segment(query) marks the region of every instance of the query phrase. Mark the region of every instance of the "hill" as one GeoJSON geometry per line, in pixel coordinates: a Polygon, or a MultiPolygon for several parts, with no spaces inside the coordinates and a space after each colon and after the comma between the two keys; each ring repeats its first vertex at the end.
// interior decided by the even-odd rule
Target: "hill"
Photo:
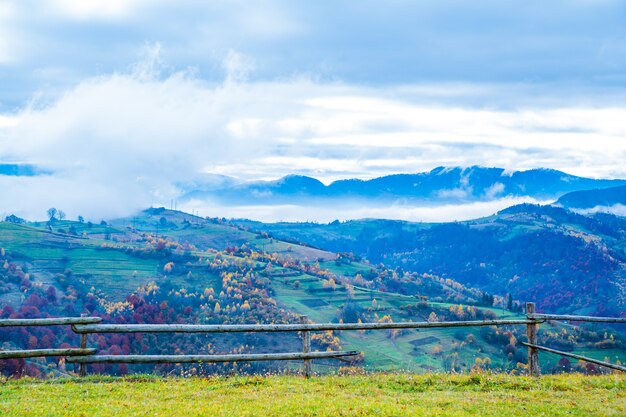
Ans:
{"type": "MultiPolygon", "coordinates": [[[[297,322],[303,313],[316,322],[339,321],[426,320],[432,312],[443,318],[457,318],[458,309],[450,310],[452,303],[472,304],[460,312],[480,318],[486,315],[516,316],[490,304],[489,312],[479,306],[484,294],[451,281],[430,275],[400,274],[379,265],[374,266],[345,256],[283,241],[262,233],[252,233],[214,219],[208,220],[166,209],[149,209],[131,218],[95,224],[56,220],[51,223],[19,224],[0,222],[0,297],[2,318],[38,317],[49,315],[77,315],[82,312],[104,317],[107,322],[270,323],[297,322]]],[[[356,349],[365,353],[364,365],[373,369],[396,369],[400,367],[413,370],[468,368],[488,351],[494,354],[494,367],[514,367],[516,363],[501,352],[502,348],[491,333],[472,335],[472,347],[459,355],[452,351],[472,333],[447,331],[411,331],[403,333],[391,332],[324,334],[314,339],[316,349],[356,349]]],[[[166,336],[157,343],[154,339],[137,336],[105,337],[110,352],[170,352],[174,351],[219,352],[296,349],[300,345],[296,335],[274,335],[236,335],[231,339],[209,336],[201,341],[184,335],[166,336]]],[[[18,334],[0,328],[0,341],[5,347],[28,348],[77,343],[76,337],[61,330],[31,329],[18,334]]],[[[35,375],[40,374],[42,362],[4,362],[0,370],[8,375],[17,372],[35,375]]],[[[124,365],[91,369],[96,372],[124,373],[129,371],[124,365]]],[[[240,369],[246,373],[283,364],[251,364],[240,369]]],[[[65,371],[58,361],[50,360],[45,363],[61,376],[65,371]]],[[[221,368],[207,366],[197,372],[219,372],[221,368]]],[[[338,364],[321,361],[318,370],[338,364]]],[[[185,368],[172,367],[178,373],[185,368]]],[[[519,360],[524,360],[520,349],[519,360]]]]}
{"type": "Polygon", "coordinates": [[[511,294],[515,299],[536,301],[541,310],[554,312],[607,315],[624,314],[626,302],[626,219],[606,214],[583,216],[558,207],[527,205],[520,205],[504,210],[493,216],[473,221],[449,223],[415,223],[386,220],[361,220],[324,224],[302,223],[282,223],[268,224],[246,221],[235,221],[238,225],[269,233],[278,238],[287,238],[331,251],[350,252],[373,263],[381,262],[391,267],[413,272],[430,274],[453,279],[467,286],[498,294],[511,294]]]}
{"type": "MultiPolygon", "coordinates": [[[[248,231],[219,219],[206,219],[162,208],[147,210],[133,217],[97,224],[59,220],[48,223],[19,224],[0,222],[0,318],[11,318],[90,314],[114,323],[295,323],[302,314],[315,322],[389,321],[462,320],[501,317],[520,317],[520,300],[472,288],[447,277],[367,261],[347,253],[322,250],[280,239],[269,233],[248,231]]],[[[354,363],[375,370],[403,369],[424,372],[430,370],[467,370],[489,358],[489,369],[516,370],[526,361],[526,351],[516,341],[525,339],[523,326],[494,329],[427,329],[404,331],[321,333],[312,338],[315,350],[357,350],[365,354],[354,363]]],[[[114,354],[134,352],[153,353],[193,352],[197,354],[288,351],[301,348],[296,334],[238,334],[225,338],[219,335],[197,336],[180,334],[168,336],[132,335],[101,335],[100,352],[114,354]]],[[[620,348],[625,343],[620,337],[565,325],[540,332],[540,340],[554,346],[598,357],[624,358],[620,348]]],[[[0,328],[0,344],[5,348],[36,348],[78,344],[77,336],[62,329],[25,329],[19,332],[0,328]]],[[[68,371],[57,358],[42,361],[3,361],[0,371],[5,374],[39,375],[43,372],[64,376],[68,371]]],[[[132,371],[152,371],[156,368],[142,365],[129,370],[125,365],[92,365],[89,371],[122,374],[132,371]]],[[[238,365],[238,373],[285,369],[280,363],[238,365]]],[[[233,365],[204,365],[190,368],[199,375],[227,372],[233,365]]],[[[159,367],[157,371],[188,375],[188,366],[176,365],[159,367]]],[[[314,370],[323,373],[340,365],[332,361],[315,361],[314,370]]],[[[560,368],[556,360],[541,361],[546,371],[560,368]]],[[[354,223],[367,230],[368,222],[354,223]]]]}
{"type": "Polygon", "coordinates": [[[604,211],[610,211],[617,206],[626,206],[626,186],[620,186],[603,189],[597,189],[576,191],[564,195],[557,200],[555,205],[571,209],[576,209],[580,210],[589,209],[600,208],[604,211]]]}
{"type": "Polygon", "coordinates": [[[460,375],[438,374],[373,374],[362,376],[331,376],[308,379],[290,376],[211,378],[154,378],[148,377],[119,379],[105,378],[89,378],[85,380],[38,381],[28,380],[3,382],[0,386],[0,413],[4,416],[39,416],[92,415],[107,416],[130,415],[181,415],[198,416],[213,415],[314,416],[389,415],[399,416],[448,415],[462,416],[489,415],[525,416],[532,415],[569,416],[617,416],[626,414],[626,379],[618,375],[595,377],[576,375],[559,375],[532,379],[527,377],[487,374],[460,375]]]}

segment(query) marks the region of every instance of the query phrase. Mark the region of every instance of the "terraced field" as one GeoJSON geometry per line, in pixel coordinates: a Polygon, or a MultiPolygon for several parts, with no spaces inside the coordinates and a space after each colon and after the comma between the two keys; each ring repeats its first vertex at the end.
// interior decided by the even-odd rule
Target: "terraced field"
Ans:
{"type": "MultiPolygon", "coordinates": [[[[253,233],[228,225],[211,223],[183,213],[167,211],[113,222],[109,225],[87,225],[75,222],[59,222],[53,234],[42,225],[18,225],[0,222],[0,246],[20,260],[40,283],[61,288],[57,275],[71,271],[72,277],[101,292],[108,301],[121,301],[141,286],[153,281],[159,283],[168,282],[177,288],[213,288],[218,294],[221,290],[221,277],[206,266],[215,260],[215,250],[244,245],[271,254],[277,253],[280,257],[312,262],[319,261],[319,266],[341,278],[370,273],[374,267],[364,262],[338,262],[335,254],[277,240],[266,235],[253,233]],[[140,257],[119,248],[140,247],[140,233],[158,229],[159,236],[196,246],[197,250],[187,251],[190,260],[170,274],[163,274],[164,261],[153,257],[140,257]],[[78,237],[55,232],[60,228],[68,229],[73,226],[78,230],[78,237]]],[[[491,358],[491,369],[510,370],[516,365],[515,359],[503,353],[504,345],[490,343],[480,328],[419,329],[397,332],[381,331],[338,333],[343,349],[364,352],[364,368],[375,370],[405,370],[415,372],[455,369],[455,365],[468,370],[478,359],[491,358]]],[[[428,301],[427,309],[414,309],[421,298],[355,286],[349,292],[338,279],[333,288],[324,285],[324,278],[302,272],[294,267],[283,267],[276,263],[266,272],[266,262],[254,259],[254,271],[270,279],[272,295],[279,307],[297,315],[306,315],[314,322],[332,322],[340,319],[342,310],[348,306],[366,313],[371,320],[388,318],[394,321],[425,321],[432,311],[444,313],[456,304],[428,301]]],[[[600,359],[626,362],[626,353],[615,349],[594,349],[577,345],[573,352],[600,359]]],[[[0,302],[15,305],[22,301],[17,291],[0,295],[0,302]]],[[[561,357],[542,353],[541,362],[546,369],[553,368],[561,357]]],[[[520,314],[496,308],[489,308],[500,318],[523,318],[520,314]]],[[[328,362],[314,361],[314,372],[328,372],[328,362]]],[[[243,258],[223,253],[222,258],[241,263],[243,258]]],[[[559,324],[552,330],[569,329],[568,325],[559,324]]]]}

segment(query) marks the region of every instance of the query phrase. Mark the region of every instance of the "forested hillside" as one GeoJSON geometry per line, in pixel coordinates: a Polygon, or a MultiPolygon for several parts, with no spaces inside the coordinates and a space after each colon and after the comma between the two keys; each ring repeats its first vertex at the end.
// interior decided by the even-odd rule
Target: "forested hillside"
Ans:
{"type": "Polygon", "coordinates": [[[413,272],[436,274],[491,293],[512,294],[515,299],[534,301],[542,311],[608,315],[624,315],[626,310],[626,219],[608,214],[584,216],[557,207],[530,205],[519,205],[502,211],[494,216],[473,221],[435,224],[382,220],[361,220],[324,224],[288,223],[266,224],[242,221],[236,223],[254,230],[262,230],[279,238],[290,239],[327,250],[350,252],[373,263],[381,262],[391,267],[413,272]]]}
{"type": "MultiPolygon", "coordinates": [[[[151,209],[130,218],[92,224],[88,222],[53,219],[49,222],[27,223],[11,217],[0,223],[0,318],[30,318],[52,316],[99,316],[109,323],[295,323],[303,313],[313,322],[378,322],[399,321],[474,320],[520,316],[520,299],[504,292],[479,290],[432,269],[417,272],[421,257],[402,256],[411,262],[400,263],[400,251],[370,262],[348,252],[325,251],[279,239],[265,232],[252,232],[218,219],[205,219],[166,209],[151,209]]],[[[350,332],[321,332],[312,336],[314,350],[358,350],[364,354],[347,364],[373,369],[439,370],[490,369],[524,372],[527,351],[517,342],[525,338],[523,326],[517,327],[350,332]]],[[[223,336],[116,334],[94,336],[92,341],[101,353],[116,354],[141,353],[194,353],[198,354],[289,351],[300,348],[297,334],[243,334],[223,336]]],[[[577,328],[561,325],[541,330],[540,341],[563,349],[621,358],[622,337],[594,328],[577,328]]],[[[0,345],[5,349],[24,349],[77,346],[77,336],[68,329],[57,328],[0,329],[0,345]]],[[[68,371],[62,359],[29,360],[0,361],[0,371],[9,375],[63,374],[68,371]]],[[[157,372],[205,374],[225,372],[235,367],[240,373],[284,368],[284,363],[254,363],[242,365],[156,366],[157,372]]],[[[89,371],[122,374],[156,369],[152,366],[101,365],[92,365],[89,371]]],[[[475,232],[473,225],[442,225],[431,231],[430,240],[442,233],[441,239],[453,239],[445,230],[466,230],[466,238],[475,232]]],[[[541,363],[549,371],[563,369],[595,370],[547,359],[541,363]]],[[[315,370],[322,373],[347,363],[329,360],[316,362],[315,370]]],[[[385,240],[395,243],[397,223],[385,223],[385,240]]],[[[367,222],[327,227],[361,227],[361,237],[370,230],[367,222]]],[[[370,242],[387,248],[379,236],[370,242]]]]}

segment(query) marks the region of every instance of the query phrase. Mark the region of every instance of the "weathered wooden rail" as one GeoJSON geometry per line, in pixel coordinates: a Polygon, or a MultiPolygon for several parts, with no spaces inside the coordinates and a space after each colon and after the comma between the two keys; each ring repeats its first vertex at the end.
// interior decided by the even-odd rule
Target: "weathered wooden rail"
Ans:
{"type": "Polygon", "coordinates": [[[567,352],[560,351],[555,349],[549,348],[542,346],[530,344],[525,342],[521,342],[521,344],[527,347],[552,353],[592,363],[600,365],[606,367],[626,372],[626,367],[598,360],[567,352]]]}
{"type": "Polygon", "coordinates": [[[207,363],[230,362],[265,361],[286,360],[306,360],[328,358],[336,358],[348,356],[355,356],[360,353],[356,351],[332,351],[330,352],[310,352],[302,353],[298,352],[278,353],[256,354],[235,354],[213,355],[103,355],[85,356],[81,357],[77,356],[69,357],[67,362],[84,363],[176,363],[183,363],[202,362],[207,363]]]}
{"type": "MultiPolygon", "coordinates": [[[[43,326],[74,325],[85,325],[99,323],[103,320],[98,317],[62,317],[58,318],[19,319],[4,319],[0,320],[0,327],[20,327],[43,326]]],[[[79,348],[47,349],[13,350],[0,351],[0,360],[5,359],[15,359],[41,357],[46,357],[63,356],[70,357],[77,356],[92,355],[96,353],[97,349],[87,349],[86,345],[79,348]]]]}
{"type": "Polygon", "coordinates": [[[482,321],[421,322],[370,323],[313,323],[291,324],[253,324],[231,325],[201,325],[179,324],[112,324],[90,325],[76,325],[72,328],[78,334],[93,333],[219,333],[242,332],[285,332],[318,331],[382,330],[399,329],[441,328],[454,327],[467,327],[528,324],[542,322],[535,320],[486,320],[482,321]]]}
{"type": "MultiPolygon", "coordinates": [[[[626,367],[567,352],[561,351],[543,346],[537,345],[537,325],[528,324],[527,331],[528,342],[522,342],[520,343],[528,348],[528,357],[529,373],[534,376],[540,375],[540,370],[538,356],[539,350],[551,353],[573,358],[605,367],[626,372],[626,367]]],[[[539,322],[550,321],[589,322],[616,323],[626,323],[626,318],[567,315],[539,314],[535,313],[535,303],[526,303],[526,315],[527,319],[539,322]]]]}
{"type": "Polygon", "coordinates": [[[589,316],[563,315],[537,314],[527,314],[527,318],[534,320],[540,320],[547,321],[545,320],[560,321],[587,322],[593,322],[616,323],[626,323],[626,318],[599,317],[589,316]]]}
{"type": "Polygon", "coordinates": [[[21,326],[25,327],[36,326],[71,325],[82,325],[98,323],[102,323],[102,318],[98,317],[62,317],[58,318],[49,318],[27,319],[0,319],[0,327],[14,327],[21,326]]]}
{"type": "Polygon", "coordinates": [[[0,320],[0,327],[21,326],[71,325],[72,330],[81,336],[80,348],[0,351],[0,359],[41,357],[52,356],[67,356],[67,362],[79,364],[79,375],[86,375],[86,364],[101,363],[128,363],[135,364],[158,363],[209,363],[267,361],[282,361],[303,360],[303,372],[306,377],[311,376],[311,359],[338,358],[360,355],[355,351],[311,352],[310,332],[325,331],[388,330],[435,328],[495,326],[512,325],[526,325],[528,342],[521,343],[528,348],[528,363],[529,373],[534,376],[540,375],[538,351],[544,351],[574,358],[621,371],[626,371],[625,367],[537,345],[538,325],[548,320],[584,322],[625,323],[626,318],[615,318],[563,315],[535,314],[535,303],[526,303],[526,319],[518,320],[495,320],[436,322],[357,323],[309,323],[308,318],[303,316],[299,324],[257,324],[223,325],[165,324],[101,324],[101,318],[90,317],[28,319],[14,319],[0,320]],[[200,355],[189,354],[171,355],[98,355],[96,349],[86,347],[88,334],[119,333],[240,333],[243,332],[302,332],[302,352],[246,354],[200,355]]]}
{"type": "Polygon", "coordinates": [[[66,348],[64,349],[43,349],[21,350],[16,350],[0,351],[0,359],[28,358],[39,357],[64,356],[70,356],[91,355],[96,353],[97,349],[66,348]]]}

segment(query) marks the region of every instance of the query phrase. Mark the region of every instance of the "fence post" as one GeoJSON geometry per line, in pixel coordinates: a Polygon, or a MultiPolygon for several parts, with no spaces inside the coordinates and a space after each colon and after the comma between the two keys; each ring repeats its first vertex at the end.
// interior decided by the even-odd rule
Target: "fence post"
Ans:
{"type": "MultiPolygon", "coordinates": [[[[538,355],[538,349],[532,347],[528,347],[528,358],[529,374],[532,376],[540,376],[540,369],[538,355]]],[[[533,323],[531,324],[527,324],[527,336],[529,344],[538,345],[537,339],[538,323],[533,323]]],[[[527,316],[535,313],[535,303],[529,302],[526,305],[526,312],[527,316]]]]}
{"type": "MultiPolygon", "coordinates": [[[[84,333],[81,333],[80,338],[80,347],[84,349],[87,348],[87,338],[88,334],[84,333]]],[[[83,378],[86,374],[86,370],[87,364],[83,363],[79,363],[79,376],[83,378]]],[[[81,317],[87,316],[86,315],[86,314],[82,312],[81,317]]]]}
{"type": "MultiPolygon", "coordinates": [[[[303,353],[309,353],[311,350],[311,346],[310,331],[302,331],[302,341],[303,353]]],[[[309,378],[311,374],[311,359],[303,359],[303,371],[305,378],[309,378]]],[[[302,324],[308,324],[308,316],[300,316],[300,320],[302,324]]]]}

